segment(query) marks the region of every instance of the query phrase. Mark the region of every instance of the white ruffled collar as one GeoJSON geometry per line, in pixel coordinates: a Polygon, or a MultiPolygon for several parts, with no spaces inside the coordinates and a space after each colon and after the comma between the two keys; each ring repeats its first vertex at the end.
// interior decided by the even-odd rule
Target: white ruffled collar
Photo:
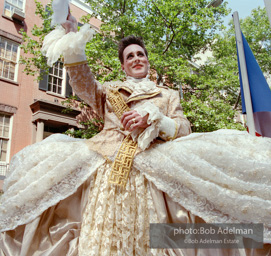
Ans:
{"type": "Polygon", "coordinates": [[[128,100],[139,95],[146,94],[151,94],[160,92],[160,90],[156,85],[154,82],[149,79],[149,75],[144,78],[136,78],[128,76],[125,82],[124,83],[124,87],[128,87],[132,92],[128,99],[128,100]]]}

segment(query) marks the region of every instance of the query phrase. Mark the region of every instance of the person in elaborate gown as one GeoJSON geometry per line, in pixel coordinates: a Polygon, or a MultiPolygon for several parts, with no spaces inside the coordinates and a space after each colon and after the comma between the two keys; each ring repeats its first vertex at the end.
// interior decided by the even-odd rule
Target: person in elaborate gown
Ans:
{"type": "Polygon", "coordinates": [[[126,73],[127,77],[125,82],[118,81],[102,84],[96,81],[88,66],[84,52],[85,44],[91,37],[91,31],[85,26],[78,32],[73,18],[69,15],[65,28],[59,26],[45,38],[43,49],[47,53],[48,61],[52,63],[62,54],[70,77],[70,83],[77,95],[89,104],[92,109],[104,120],[104,128],[99,134],[89,140],[74,139],[64,135],[53,135],[43,141],[27,147],[13,157],[10,166],[10,171],[6,178],[0,208],[0,255],[10,256],[51,255],[200,255],[271,255],[271,161],[271,140],[267,138],[256,138],[244,132],[229,130],[221,130],[210,133],[191,134],[190,124],[183,114],[178,93],[163,86],[158,86],[148,78],[149,61],[147,51],[142,40],[133,36],[125,38],[120,42],[119,53],[122,68],[126,73]],[[150,223],[264,223],[264,247],[260,249],[184,249],[151,249],[149,245],[150,239],[149,231],[150,223]]]}

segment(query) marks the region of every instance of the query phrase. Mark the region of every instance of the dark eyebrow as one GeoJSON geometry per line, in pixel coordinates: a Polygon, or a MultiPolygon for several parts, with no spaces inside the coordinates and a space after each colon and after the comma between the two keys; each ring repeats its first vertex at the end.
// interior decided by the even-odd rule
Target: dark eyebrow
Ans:
{"type": "Polygon", "coordinates": [[[144,52],[140,50],[136,52],[138,53],[136,54],[141,53],[144,55],[144,52]]]}
{"type": "MultiPolygon", "coordinates": [[[[143,54],[144,56],[144,51],[140,50],[139,49],[136,53],[137,54],[143,54]]],[[[134,52],[129,52],[131,53],[128,53],[126,58],[127,58],[135,53],[132,53],[134,52]]]]}

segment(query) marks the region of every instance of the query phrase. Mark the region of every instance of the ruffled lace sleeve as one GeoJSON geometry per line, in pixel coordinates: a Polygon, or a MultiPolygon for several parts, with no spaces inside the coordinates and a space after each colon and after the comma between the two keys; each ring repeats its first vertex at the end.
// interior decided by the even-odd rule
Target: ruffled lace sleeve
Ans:
{"type": "Polygon", "coordinates": [[[42,49],[43,54],[47,57],[47,64],[50,66],[58,60],[60,56],[63,56],[66,68],[70,78],[69,82],[77,96],[84,100],[102,119],[104,116],[105,90],[101,84],[97,81],[95,79],[87,64],[85,52],[86,43],[91,40],[95,32],[90,28],[88,24],[86,24],[77,32],[70,32],[65,35],[65,29],[59,25],[45,37],[42,49]]]}
{"type": "Polygon", "coordinates": [[[52,66],[62,55],[64,58],[65,64],[86,61],[85,51],[86,43],[92,39],[95,32],[94,30],[90,28],[89,24],[84,24],[79,32],[70,32],[66,34],[65,30],[62,26],[58,26],[52,31],[47,35],[45,36],[42,48],[43,55],[47,57],[47,65],[52,66]]]}
{"type": "Polygon", "coordinates": [[[150,102],[146,102],[142,105],[134,109],[138,112],[138,114],[143,117],[149,114],[147,122],[150,126],[144,129],[137,129],[132,132],[132,138],[138,142],[138,146],[143,150],[147,149],[150,145],[151,142],[159,136],[161,138],[166,141],[175,139],[175,138],[187,135],[191,133],[190,123],[185,117],[182,110],[178,93],[172,90],[168,105],[168,110],[166,115],[162,114],[157,106],[150,102]]]}
{"type": "Polygon", "coordinates": [[[136,129],[131,133],[133,140],[137,140],[138,144],[138,147],[144,150],[149,147],[150,143],[156,138],[157,138],[159,134],[160,122],[164,115],[160,112],[158,107],[152,103],[150,102],[145,102],[144,104],[134,109],[142,117],[146,116],[148,113],[148,118],[147,122],[150,126],[144,129],[136,129]]]}
{"type": "Polygon", "coordinates": [[[166,116],[165,116],[161,119],[160,124],[159,137],[163,139],[164,140],[172,140],[176,138],[188,135],[191,133],[191,128],[190,123],[184,115],[180,103],[180,98],[178,92],[176,91],[171,90],[171,94],[168,105],[168,110],[166,116]]]}

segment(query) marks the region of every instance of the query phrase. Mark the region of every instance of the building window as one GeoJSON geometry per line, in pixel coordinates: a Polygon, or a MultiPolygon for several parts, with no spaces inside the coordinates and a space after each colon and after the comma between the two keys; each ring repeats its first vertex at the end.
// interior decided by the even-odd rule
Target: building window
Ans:
{"type": "Polygon", "coordinates": [[[41,70],[41,74],[42,78],[39,83],[39,89],[45,91],[50,94],[50,93],[63,97],[68,97],[71,95],[73,95],[71,86],[69,84],[69,77],[62,62],[56,62],[49,70],[49,74],[41,70]]]}
{"type": "Polygon", "coordinates": [[[16,43],[10,40],[0,37],[0,77],[6,78],[11,80],[15,80],[18,57],[18,52],[19,44],[16,43]]]}
{"type": "Polygon", "coordinates": [[[4,12],[4,16],[5,15],[9,17],[12,17],[12,15],[14,11],[14,9],[18,9],[23,12],[24,0],[5,0],[4,12]]]}
{"type": "Polygon", "coordinates": [[[63,81],[63,64],[62,62],[58,62],[54,64],[54,66],[49,69],[48,86],[48,91],[62,95],[63,89],[63,85],[62,87],[63,81]]]}
{"type": "Polygon", "coordinates": [[[11,116],[3,114],[0,113],[0,162],[7,162],[9,161],[8,152],[10,136],[11,129],[10,125],[11,121],[11,116]]]}

